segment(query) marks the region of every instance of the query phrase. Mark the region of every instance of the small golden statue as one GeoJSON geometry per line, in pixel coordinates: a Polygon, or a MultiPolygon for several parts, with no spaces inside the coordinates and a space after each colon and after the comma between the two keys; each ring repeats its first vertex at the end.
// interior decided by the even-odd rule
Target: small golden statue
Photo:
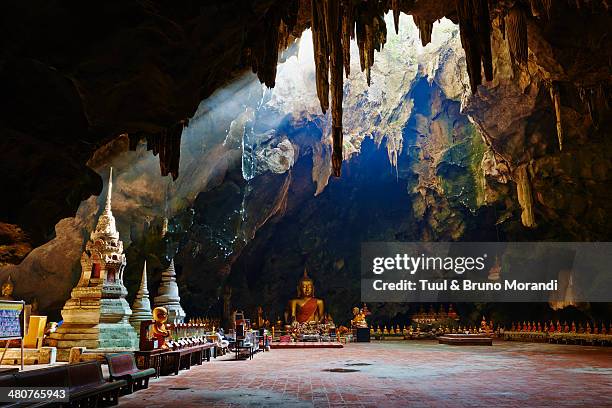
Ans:
{"type": "Polygon", "coordinates": [[[261,328],[265,326],[265,321],[263,315],[263,310],[262,306],[258,306],[257,309],[257,328],[261,328]]]}
{"type": "Polygon", "coordinates": [[[39,303],[37,298],[35,296],[32,300],[31,305],[31,314],[33,315],[37,315],[39,312],[39,303]]]}
{"type": "Polygon", "coordinates": [[[14,286],[10,274],[9,275],[6,281],[2,284],[1,289],[1,295],[0,299],[3,300],[14,300],[13,296],[14,286]]]}
{"type": "Polygon", "coordinates": [[[308,322],[312,322],[319,323],[324,316],[324,304],[323,300],[314,297],[314,285],[312,280],[307,274],[306,268],[303,275],[299,281],[297,288],[297,298],[292,299],[288,302],[289,320],[291,324],[297,322],[301,324],[308,322]]]}
{"type": "Polygon", "coordinates": [[[170,331],[166,328],[166,323],[168,316],[168,310],[164,307],[155,307],[152,313],[154,322],[151,328],[152,337],[158,341],[158,348],[168,348],[165,342],[170,335],[170,331]]]}
{"type": "Polygon", "coordinates": [[[352,311],[354,316],[354,317],[351,321],[351,326],[354,328],[367,328],[368,326],[366,319],[366,315],[363,310],[357,307],[354,307],[352,311]]]}

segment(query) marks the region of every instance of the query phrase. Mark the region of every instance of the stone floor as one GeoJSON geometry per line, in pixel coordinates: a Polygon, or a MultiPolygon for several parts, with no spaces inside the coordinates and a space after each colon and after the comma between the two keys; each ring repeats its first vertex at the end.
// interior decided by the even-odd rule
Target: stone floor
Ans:
{"type": "Polygon", "coordinates": [[[271,407],[318,407],[339,406],[362,407],[470,407],[475,406],[498,407],[529,407],[552,406],[612,407],[612,349],[606,348],[503,342],[495,343],[493,347],[479,346],[460,347],[440,345],[433,342],[386,342],[348,344],[344,349],[290,350],[275,350],[257,355],[250,361],[217,360],[182,372],[179,376],[164,377],[153,381],[148,389],[120,398],[122,407],[229,407],[248,406],[271,407]]]}

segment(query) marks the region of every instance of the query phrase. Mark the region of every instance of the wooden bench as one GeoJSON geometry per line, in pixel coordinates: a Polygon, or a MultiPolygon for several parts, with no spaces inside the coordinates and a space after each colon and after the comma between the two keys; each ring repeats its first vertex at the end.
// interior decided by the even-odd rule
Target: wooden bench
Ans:
{"type": "Polygon", "coordinates": [[[127,385],[125,381],[121,380],[113,382],[107,382],[103,377],[101,365],[98,361],[89,361],[86,362],[68,365],[69,389],[70,401],[86,399],[96,403],[92,406],[105,405],[117,405],[119,396],[120,389],[127,385]]]}
{"type": "Polygon", "coordinates": [[[60,403],[51,401],[34,405],[41,406],[94,407],[106,405],[117,405],[120,387],[125,387],[127,383],[123,380],[111,383],[104,380],[100,363],[96,361],[65,365],[10,374],[0,376],[0,386],[15,387],[59,387],[68,389],[69,402],[60,403]]]}
{"type": "Polygon", "coordinates": [[[106,355],[106,360],[108,365],[111,381],[124,380],[128,383],[123,390],[125,394],[130,394],[138,390],[148,388],[149,378],[156,375],[156,368],[150,368],[141,370],[136,366],[136,362],[133,353],[129,352],[122,353],[119,353],[106,355]]]}

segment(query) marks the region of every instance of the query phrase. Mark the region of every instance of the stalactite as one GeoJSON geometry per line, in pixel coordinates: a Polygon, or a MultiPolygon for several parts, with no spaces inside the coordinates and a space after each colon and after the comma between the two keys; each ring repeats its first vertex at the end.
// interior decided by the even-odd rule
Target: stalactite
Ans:
{"type": "Polygon", "coordinates": [[[383,10],[379,8],[377,3],[373,1],[359,3],[360,4],[356,10],[356,35],[360,58],[360,64],[361,70],[366,72],[366,79],[369,87],[371,80],[371,75],[370,70],[374,62],[374,51],[380,51],[386,41],[386,26],[384,20],[384,14],[383,10]]]}
{"type": "Polygon", "coordinates": [[[552,6],[552,0],[540,0],[540,1],[546,12],[548,18],[550,19],[551,12],[552,6]]]}
{"type": "Polygon", "coordinates": [[[490,34],[491,36],[491,27],[490,18],[487,0],[456,0],[456,5],[460,29],[461,42],[466,55],[466,62],[472,93],[476,93],[478,85],[482,83],[481,63],[484,68],[485,78],[490,81],[493,77],[493,72],[490,34]]]}
{"type": "Polygon", "coordinates": [[[534,207],[531,183],[527,169],[527,165],[525,164],[518,167],[515,172],[515,175],[517,187],[517,193],[519,204],[522,208],[521,221],[525,227],[532,228],[536,227],[534,212],[534,207]]]}
{"type": "Polygon", "coordinates": [[[529,0],[529,5],[531,8],[531,15],[535,17],[541,17],[542,13],[546,14],[546,18],[550,20],[550,10],[552,6],[552,0],[529,0]]]}
{"type": "Polygon", "coordinates": [[[317,94],[323,113],[327,111],[329,107],[329,81],[328,77],[329,71],[329,50],[326,33],[324,11],[325,7],[323,1],[312,0],[311,5],[311,24],[315,65],[317,94]]]}
{"type": "Polygon", "coordinates": [[[599,129],[599,115],[596,108],[597,104],[597,99],[603,101],[603,105],[607,108],[608,100],[605,96],[605,92],[603,86],[599,86],[597,92],[593,89],[582,88],[584,87],[579,88],[579,95],[583,103],[586,107],[590,119],[595,129],[599,129]]]}
{"type": "Polygon", "coordinates": [[[279,32],[278,37],[278,48],[279,52],[288,48],[289,44],[290,35],[290,31],[288,27],[283,20],[281,20],[279,25],[278,32],[279,32]]]}
{"type": "Polygon", "coordinates": [[[492,30],[490,16],[487,0],[472,0],[474,4],[473,7],[476,13],[474,15],[476,32],[478,33],[478,42],[486,81],[491,81],[493,78],[493,70],[491,46],[491,32],[492,30]]]}
{"type": "Polygon", "coordinates": [[[603,102],[603,107],[606,111],[610,109],[609,101],[610,101],[608,89],[604,84],[602,81],[597,88],[597,95],[599,99],[603,102]]]}
{"type": "Polygon", "coordinates": [[[330,55],[329,56],[329,61],[331,81],[332,139],[332,168],[334,176],[339,177],[341,173],[341,166],[343,158],[342,146],[343,142],[342,125],[343,76],[343,36],[339,35],[342,27],[342,16],[339,0],[324,0],[325,8],[325,23],[330,55]]]}
{"type": "Polygon", "coordinates": [[[519,5],[515,4],[509,11],[506,17],[506,36],[508,40],[512,63],[527,64],[528,54],[527,29],[527,23],[525,13],[523,9],[519,5]]]}
{"type": "Polygon", "coordinates": [[[147,150],[152,150],[154,155],[159,154],[160,168],[162,176],[166,176],[170,173],[175,181],[178,177],[179,171],[180,153],[181,137],[183,129],[187,124],[188,120],[184,120],[158,134],[147,136],[147,150]]]}
{"type": "Polygon", "coordinates": [[[529,0],[529,3],[531,11],[532,16],[537,17],[541,16],[540,15],[540,1],[538,0],[529,0]]]}
{"type": "Polygon", "coordinates": [[[413,19],[415,24],[419,30],[419,34],[421,41],[422,45],[425,46],[431,42],[431,38],[433,27],[433,22],[430,22],[415,15],[413,15],[413,19]]]}
{"type": "Polygon", "coordinates": [[[399,34],[399,27],[400,7],[400,0],[391,0],[391,6],[393,13],[394,26],[396,35],[399,34]]]}
{"type": "Polygon", "coordinates": [[[562,150],[563,146],[563,131],[561,117],[561,106],[559,89],[556,84],[552,84],[549,89],[550,91],[551,100],[553,104],[555,113],[556,121],[556,126],[559,149],[562,150]]]}
{"type": "Polygon", "coordinates": [[[269,88],[273,88],[275,84],[276,72],[278,62],[279,42],[279,36],[281,21],[281,12],[279,8],[270,8],[264,19],[263,28],[263,41],[257,41],[251,49],[251,63],[252,71],[257,74],[259,80],[269,88]]]}
{"type": "Polygon", "coordinates": [[[343,63],[347,79],[350,74],[350,42],[355,36],[354,6],[351,1],[343,3],[342,12],[342,35],[343,57],[343,63]]]}
{"type": "Polygon", "coordinates": [[[291,33],[297,24],[300,7],[300,0],[287,0],[286,3],[286,10],[282,18],[282,20],[286,26],[288,31],[291,33]]]}

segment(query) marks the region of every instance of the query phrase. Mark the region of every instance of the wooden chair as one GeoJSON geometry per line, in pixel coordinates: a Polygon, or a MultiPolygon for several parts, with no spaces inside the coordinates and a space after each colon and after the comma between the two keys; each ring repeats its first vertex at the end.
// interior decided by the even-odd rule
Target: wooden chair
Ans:
{"type": "Polygon", "coordinates": [[[47,316],[30,315],[29,318],[28,330],[23,340],[24,342],[24,348],[36,349],[40,349],[43,344],[44,331],[46,326],[47,316]]]}

